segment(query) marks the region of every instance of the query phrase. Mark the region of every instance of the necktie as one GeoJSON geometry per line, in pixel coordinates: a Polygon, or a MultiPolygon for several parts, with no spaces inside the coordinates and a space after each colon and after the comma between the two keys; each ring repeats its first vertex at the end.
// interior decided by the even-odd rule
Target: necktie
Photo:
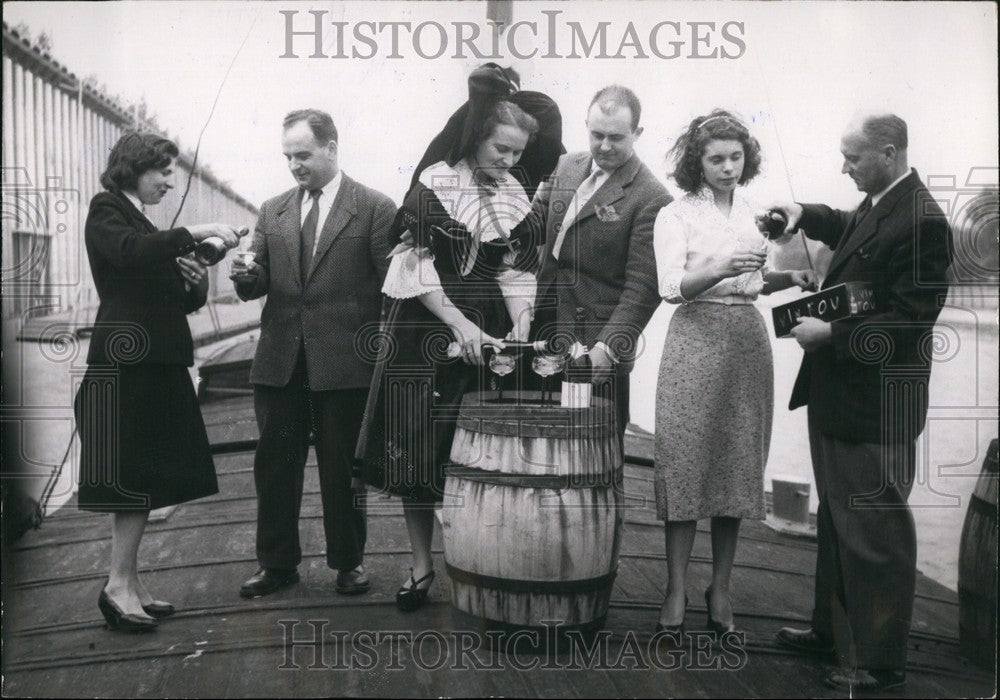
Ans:
{"type": "Polygon", "coordinates": [[[321,189],[308,191],[313,204],[302,226],[301,233],[300,269],[303,283],[307,280],[313,256],[313,250],[315,246],[317,228],[319,217],[319,199],[322,193],[321,189]]]}
{"type": "Polygon", "coordinates": [[[568,206],[554,243],[552,253],[554,258],[558,259],[567,229],[603,182],[607,174],[601,169],[595,166],[589,177],[578,188],[568,206]]]}
{"type": "Polygon", "coordinates": [[[849,226],[844,236],[845,241],[858,227],[866,215],[868,214],[872,207],[871,197],[867,196],[857,210],[852,223],[849,226]]]}

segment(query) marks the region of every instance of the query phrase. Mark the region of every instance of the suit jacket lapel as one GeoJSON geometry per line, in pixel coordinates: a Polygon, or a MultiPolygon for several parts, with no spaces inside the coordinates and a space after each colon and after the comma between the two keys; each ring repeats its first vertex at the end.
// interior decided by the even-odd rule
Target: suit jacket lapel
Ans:
{"type": "Polygon", "coordinates": [[[344,175],[337,195],[322,229],[316,251],[306,281],[308,281],[320,260],[329,249],[335,239],[343,230],[352,217],[357,213],[356,196],[354,181],[344,175]]]}
{"type": "Polygon", "coordinates": [[[155,231],[156,227],[134,204],[128,197],[121,193],[118,194],[119,199],[125,203],[126,209],[135,223],[141,227],[148,233],[155,231]]]}
{"type": "Polygon", "coordinates": [[[920,183],[915,171],[912,171],[910,176],[899,183],[887,193],[882,198],[868,213],[837,249],[828,269],[827,279],[835,276],[855,251],[870,241],[878,233],[880,222],[892,212],[901,198],[909,194],[920,183]]]}
{"type": "Polygon", "coordinates": [[[278,221],[278,231],[280,235],[280,239],[284,241],[286,250],[290,258],[289,264],[295,272],[293,276],[297,284],[301,286],[301,275],[298,271],[300,267],[301,235],[301,209],[302,191],[297,188],[290,191],[282,205],[276,214],[278,221]]]}
{"type": "Polygon", "coordinates": [[[567,164],[565,170],[553,184],[553,190],[549,205],[549,211],[555,214],[546,223],[547,234],[546,239],[546,254],[543,259],[550,257],[559,231],[556,227],[562,225],[567,210],[574,196],[576,191],[589,174],[591,159],[590,153],[581,153],[576,156],[574,160],[567,164]]]}
{"type": "Polygon", "coordinates": [[[592,196],[573,223],[577,225],[590,216],[595,215],[598,206],[606,206],[620,200],[624,195],[624,187],[633,181],[638,171],[640,164],[637,154],[633,153],[629,160],[616,169],[592,196]]]}
{"type": "Polygon", "coordinates": [[[622,178],[620,175],[621,167],[612,174],[592,196],[582,209],[572,224],[574,227],[580,224],[587,218],[596,214],[596,208],[599,206],[605,206],[617,201],[624,196],[624,191],[622,185],[622,178]]]}

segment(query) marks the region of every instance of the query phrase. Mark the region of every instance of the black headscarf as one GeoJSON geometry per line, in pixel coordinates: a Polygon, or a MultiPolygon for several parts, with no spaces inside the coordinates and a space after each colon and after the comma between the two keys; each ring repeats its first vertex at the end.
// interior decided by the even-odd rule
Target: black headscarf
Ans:
{"type": "Polygon", "coordinates": [[[497,102],[504,100],[511,102],[536,119],[540,128],[528,144],[518,163],[510,172],[520,182],[530,200],[540,183],[552,173],[560,156],[566,152],[561,140],[561,114],[555,102],[543,93],[519,90],[519,77],[514,69],[501,67],[493,63],[488,63],[473,71],[468,79],[469,99],[450,118],[443,129],[431,142],[416,168],[411,184],[411,189],[417,184],[421,173],[430,165],[443,160],[452,167],[486,136],[481,133],[483,125],[497,102]]]}

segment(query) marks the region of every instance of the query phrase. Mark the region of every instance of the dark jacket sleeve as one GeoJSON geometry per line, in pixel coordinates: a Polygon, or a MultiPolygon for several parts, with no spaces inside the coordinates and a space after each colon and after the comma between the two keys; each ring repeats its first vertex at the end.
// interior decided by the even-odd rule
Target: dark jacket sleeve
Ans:
{"type": "Polygon", "coordinates": [[[370,251],[372,264],[378,270],[380,283],[384,281],[390,264],[389,254],[393,248],[392,224],[397,212],[395,204],[387,197],[379,195],[376,200],[373,215],[370,237],[370,251]]]}
{"type": "Polygon", "coordinates": [[[197,284],[186,289],[184,305],[184,313],[189,314],[203,307],[207,302],[209,287],[209,282],[207,274],[197,284]]]}
{"type": "Polygon", "coordinates": [[[853,213],[835,209],[821,204],[802,204],[803,213],[798,225],[805,233],[807,237],[823,242],[831,248],[836,248],[853,213]]]}
{"type": "Polygon", "coordinates": [[[114,267],[120,269],[133,269],[185,255],[194,249],[195,242],[189,231],[183,227],[150,233],[139,229],[130,221],[112,195],[103,193],[96,196],[91,204],[85,227],[85,237],[89,246],[114,267]]]}
{"type": "Polygon", "coordinates": [[[548,209],[551,190],[550,182],[546,181],[539,186],[532,201],[531,209],[520,223],[511,230],[511,239],[519,241],[522,246],[529,247],[535,247],[543,245],[546,240],[546,214],[548,209]]]}

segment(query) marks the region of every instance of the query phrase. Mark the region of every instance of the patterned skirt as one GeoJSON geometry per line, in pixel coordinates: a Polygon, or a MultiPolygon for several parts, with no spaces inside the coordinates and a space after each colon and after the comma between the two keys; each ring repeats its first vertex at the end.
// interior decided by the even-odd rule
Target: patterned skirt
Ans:
{"type": "Polygon", "coordinates": [[[684,521],[719,516],[755,519],[765,518],[763,475],[768,455],[773,413],[773,362],[769,339],[763,317],[753,305],[727,305],[704,302],[684,305],[677,309],[669,326],[660,368],[656,402],[654,487],[659,520],[684,521]]]}

